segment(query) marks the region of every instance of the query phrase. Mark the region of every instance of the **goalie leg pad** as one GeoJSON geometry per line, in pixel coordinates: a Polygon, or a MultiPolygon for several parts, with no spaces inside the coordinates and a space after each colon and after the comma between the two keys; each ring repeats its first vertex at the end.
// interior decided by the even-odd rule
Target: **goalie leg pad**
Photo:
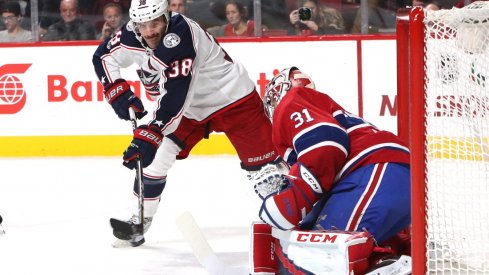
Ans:
{"type": "Polygon", "coordinates": [[[343,274],[365,274],[369,267],[369,259],[374,247],[374,239],[368,232],[321,231],[302,231],[298,230],[288,231],[284,231],[274,228],[272,230],[272,236],[276,238],[276,242],[275,249],[278,263],[278,274],[330,274],[334,275],[343,274]]]}
{"type": "Polygon", "coordinates": [[[274,239],[272,235],[272,231],[271,226],[265,223],[261,222],[253,222],[251,228],[250,233],[251,241],[251,245],[249,259],[250,274],[271,275],[276,274],[276,260],[275,256],[274,239]]]}

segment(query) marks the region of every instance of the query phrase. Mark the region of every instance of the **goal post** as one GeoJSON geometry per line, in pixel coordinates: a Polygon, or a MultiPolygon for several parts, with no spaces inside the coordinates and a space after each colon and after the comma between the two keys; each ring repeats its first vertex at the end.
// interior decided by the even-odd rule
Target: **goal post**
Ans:
{"type": "Polygon", "coordinates": [[[418,7],[398,14],[397,21],[398,135],[409,143],[411,154],[412,203],[412,240],[413,274],[489,274],[489,86],[489,2],[479,1],[460,9],[429,11],[418,7]]]}
{"type": "Polygon", "coordinates": [[[425,73],[423,64],[424,60],[424,11],[420,8],[400,11],[397,20],[397,49],[398,75],[397,79],[398,85],[398,135],[409,144],[411,155],[411,181],[412,185],[411,204],[411,210],[412,224],[411,228],[412,240],[412,256],[417,260],[413,262],[413,274],[426,274],[425,264],[427,260],[426,255],[426,218],[425,199],[426,195],[425,184],[425,162],[426,156],[425,151],[425,130],[424,97],[425,89],[424,85],[425,73]]]}

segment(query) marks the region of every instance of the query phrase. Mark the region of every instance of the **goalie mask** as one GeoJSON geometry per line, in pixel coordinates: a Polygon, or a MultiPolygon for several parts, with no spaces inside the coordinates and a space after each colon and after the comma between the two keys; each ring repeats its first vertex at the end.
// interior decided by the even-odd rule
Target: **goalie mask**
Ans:
{"type": "Polygon", "coordinates": [[[168,0],[132,0],[131,5],[129,11],[130,18],[133,23],[140,23],[150,21],[163,15],[165,16],[166,22],[169,22],[168,0]]]}
{"type": "Polygon", "coordinates": [[[307,75],[302,73],[297,67],[291,67],[289,68],[283,69],[280,73],[276,75],[270,80],[265,89],[265,94],[263,98],[263,102],[266,114],[271,121],[273,121],[273,114],[275,109],[282,99],[292,87],[305,87],[315,89],[315,85],[311,78],[307,75]]]}

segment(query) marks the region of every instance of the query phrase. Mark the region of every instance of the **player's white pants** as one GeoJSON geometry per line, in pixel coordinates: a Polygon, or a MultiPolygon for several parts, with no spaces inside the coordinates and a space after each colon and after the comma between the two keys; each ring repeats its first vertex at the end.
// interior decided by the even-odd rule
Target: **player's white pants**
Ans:
{"type": "Polygon", "coordinates": [[[156,153],[155,157],[153,161],[149,166],[144,169],[144,176],[151,178],[165,178],[168,171],[174,163],[178,154],[182,149],[169,138],[163,138],[162,144],[161,144],[156,153]]]}

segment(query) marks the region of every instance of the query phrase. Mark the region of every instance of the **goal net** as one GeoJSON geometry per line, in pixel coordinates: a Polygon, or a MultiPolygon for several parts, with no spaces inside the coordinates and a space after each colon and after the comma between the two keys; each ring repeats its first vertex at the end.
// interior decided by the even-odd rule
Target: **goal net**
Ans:
{"type": "Polygon", "coordinates": [[[432,11],[415,8],[404,14],[399,14],[397,22],[399,134],[410,144],[411,153],[412,199],[413,274],[489,274],[489,49],[489,2],[475,2],[461,9],[432,11]]]}

